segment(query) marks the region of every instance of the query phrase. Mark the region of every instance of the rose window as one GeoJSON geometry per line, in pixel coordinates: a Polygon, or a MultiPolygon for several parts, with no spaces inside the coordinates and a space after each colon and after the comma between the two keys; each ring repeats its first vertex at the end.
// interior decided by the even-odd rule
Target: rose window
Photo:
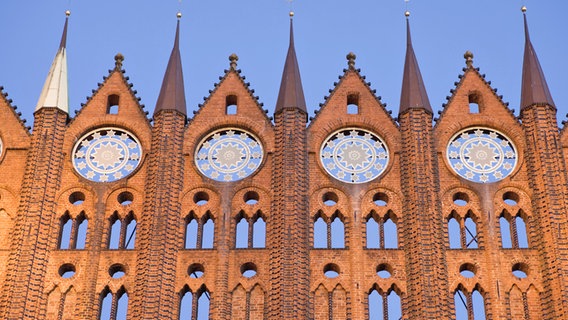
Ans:
{"type": "Polygon", "coordinates": [[[230,129],[224,129],[214,132],[201,141],[195,154],[195,162],[197,167],[202,174],[214,180],[227,182],[240,180],[249,176],[257,170],[261,164],[263,159],[263,148],[258,139],[252,134],[246,131],[239,129],[232,128],[230,129]]]}
{"type": "Polygon", "coordinates": [[[92,131],[81,137],[74,147],[72,155],[73,165],[75,169],[82,177],[95,182],[111,182],[119,180],[129,175],[137,168],[140,163],[142,154],[142,149],[140,144],[136,137],[131,133],[125,130],[117,128],[100,128],[92,131]]]}
{"type": "Polygon", "coordinates": [[[469,128],[458,133],[452,138],[447,148],[447,158],[452,169],[461,177],[474,182],[481,183],[489,183],[499,181],[510,175],[516,166],[518,157],[515,146],[508,137],[501,133],[492,129],[486,128],[469,128]]]}
{"type": "Polygon", "coordinates": [[[322,145],[320,153],[320,159],[323,167],[333,177],[343,182],[352,183],[362,183],[370,181],[376,178],[383,173],[388,164],[389,158],[388,150],[385,143],[375,134],[366,130],[354,128],[350,128],[337,131],[329,136],[322,145]]]}

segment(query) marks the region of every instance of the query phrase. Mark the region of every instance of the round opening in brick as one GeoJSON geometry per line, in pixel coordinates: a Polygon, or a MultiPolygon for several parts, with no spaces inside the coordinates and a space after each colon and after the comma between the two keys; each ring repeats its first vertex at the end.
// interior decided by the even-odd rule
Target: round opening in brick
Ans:
{"type": "Polygon", "coordinates": [[[195,264],[191,264],[188,269],[188,274],[190,277],[191,278],[196,278],[194,279],[201,278],[204,274],[204,269],[203,265],[198,263],[193,263],[195,264]]]}
{"type": "Polygon", "coordinates": [[[120,264],[113,264],[109,269],[109,275],[114,279],[119,279],[123,277],[126,273],[124,266],[120,264]]]}
{"type": "Polygon", "coordinates": [[[250,278],[256,275],[257,273],[257,268],[255,264],[251,262],[250,262],[243,264],[241,267],[241,274],[246,278],[250,278]]]}
{"type": "Polygon", "coordinates": [[[325,265],[323,270],[324,274],[327,278],[335,278],[339,276],[340,272],[340,267],[335,264],[332,263],[325,265]]]}
{"type": "Polygon", "coordinates": [[[85,196],[84,193],[80,192],[76,191],[78,192],[73,192],[69,197],[69,202],[74,205],[79,205],[83,204],[85,200],[85,196]]]}
{"type": "Polygon", "coordinates": [[[63,264],[59,269],[59,271],[58,272],[61,277],[65,279],[68,279],[74,276],[76,272],[75,266],[72,264],[63,264]]]}
{"type": "Polygon", "coordinates": [[[519,279],[523,279],[527,277],[528,275],[528,265],[524,263],[517,263],[512,266],[512,272],[515,277],[519,279]]]}
{"type": "Polygon", "coordinates": [[[391,266],[387,264],[381,264],[377,266],[377,275],[381,278],[382,278],[386,279],[391,277],[393,272],[391,266]]]}
{"type": "Polygon", "coordinates": [[[473,278],[476,274],[476,266],[470,263],[465,263],[461,265],[459,270],[461,275],[466,278],[473,278]]]}

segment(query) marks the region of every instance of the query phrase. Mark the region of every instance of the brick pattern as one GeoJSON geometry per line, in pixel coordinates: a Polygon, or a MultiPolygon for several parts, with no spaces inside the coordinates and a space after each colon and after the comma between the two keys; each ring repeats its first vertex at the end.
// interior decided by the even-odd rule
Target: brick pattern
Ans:
{"type": "Polygon", "coordinates": [[[403,319],[454,318],[454,292],[460,288],[468,297],[476,290],[485,298],[486,319],[566,319],[567,301],[566,271],[567,184],[565,154],[568,136],[557,129],[554,109],[537,105],[524,109],[520,122],[506,107],[481,74],[473,66],[465,69],[435,127],[429,114],[419,109],[409,109],[395,122],[358,70],[349,66],[312,122],[306,127],[306,114],[294,108],[283,109],[272,124],[237,69],[228,70],[189,123],[177,112],[161,111],[151,126],[122,70],[113,69],[74,119],[51,107],[37,112],[33,136],[26,132],[5,98],[0,97],[0,118],[7,120],[0,133],[6,148],[0,159],[0,272],[3,290],[0,302],[0,319],[98,319],[101,293],[129,294],[129,319],[177,319],[181,296],[189,290],[194,296],[191,312],[196,315],[198,297],[206,292],[211,296],[210,319],[368,319],[368,294],[376,289],[385,299],[392,291],[401,296],[403,319]],[[448,168],[445,152],[448,140],[460,129],[483,125],[505,133],[516,145],[520,162],[511,176],[492,184],[475,184],[460,178],[448,168]],[[117,126],[136,134],[145,152],[140,167],[129,177],[110,184],[89,182],[74,172],[69,156],[75,142],[85,133],[102,126],[117,126]],[[325,173],[318,158],[322,141],[335,130],[359,126],[384,138],[392,160],[381,177],[365,184],[342,184],[325,173]],[[192,159],[198,142],[212,131],[231,127],[247,129],[262,141],[266,156],[259,170],[246,179],[229,183],[215,182],[201,175],[192,159]],[[328,218],[340,215],[345,227],[345,249],[313,249],[313,222],[318,214],[328,218]],[[261,213],[267,224],[266,248],[235,248],[237,216],[251,217],[261,213]],[[366,249],[366,222],[370,216],[392,219],[398,227],[397,249],[366,249]],[[200,219],[211,218],[215,225],[213,248],[184,249],[185,223],[190,214],[200,219]],[[478,248],[449,249],[448,217],[472,216],[477,228],[478,248]],[[74,218],[84,215],[89,223],[85,249],[58,250],[62,216],[74,218]],[[499,216],[522,215],[527,225],[529,248],[502,249],[499,216]],[[131,216],[139,222],[134,249],[108,249],[111,217],[125,218],[131,216]],[[119,114],[107,114],[108,95],[120,95],[119,114]],[[76,274],[67,280],[59,276],[59,268],[66,263],[75,266],[76,274]],[[237,114],[226,115],[226,96],[237,96],[237,114]],[[527,278],[519,279],[510,273],[516,263],[528,266],[527,278]],[[118,264],[125,268],[125,276],[116,280],[108,273],[111,266],[118,264]],[[347,98],[357,96],[359,108],[357,114],[347,114],[347,98]],[[187,268],[195,263],[203,267],[203,277],[191,278],[187,268]],[[241,274],[241,267],[253,263],[258,274],[248,279],[241,274]],[[458,272],[465,263],[472,265],[476,276],[466,279],[458,272]],[[338,268],[338,278],[326,278],[323,267],[331,264],[338,268]],[[246,204],[244,199],[249,190],[259,194],[258,204],[246,204]],[[117,198],[126,191],[133,195],[133,203],[121,205],[117,198]],[[75,191],[84,194],[84,202],[74,205],[68,200],[75,191]],[[386,266],[392,275],[388,279],[377,276],[378,266],[386,266]],[[479,113],[471,113],[468,105],[473,94],[479,105],[479,113]],[[330,206],[323,203],[326,194],[335,194],[336,203],[330,206]],[[457,193],[468,200],[463,207],[453,202],[457,193]],[[517,195],[517,204],[503,203],[509,193],[517,195]],[[207,204],[195,203],[202,193],[207,195],[207,204]],[[383,207],[374,203],[376,197],[387,200],[383,207]]]}

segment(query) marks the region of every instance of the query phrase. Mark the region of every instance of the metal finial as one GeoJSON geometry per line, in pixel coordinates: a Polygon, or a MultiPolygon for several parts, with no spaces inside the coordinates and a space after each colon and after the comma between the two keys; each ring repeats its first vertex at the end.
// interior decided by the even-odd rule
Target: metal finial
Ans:
{"type": "Polygon", "coordinates": [[[521,10],[524,14],[525,12],[526,14],[527,8],[526,6],[522,6],[521,10]]]}
{"type": "Polygon", "coordinates": [[[65,14],[68,18],[71,14],[71,11],[70,10],[66,10],[65,14]]]}
{"type": "Polygon", "coordinates": [[[115,56],[115,70],[120,70],[122,69],[122,65],[124,60],[124,56],[121,53],[117,53],[115,56]]]}
{"type": "Polygon", "coordinates": [[[468,67],[472,67],[473,65],[473,58],[474,56],[472,52],[470,51],[466,51],[464,55],[464,57],[466,61],[466,66],[468,67]]]}
{"type": "Polygon", "coordinates": [[[408,17],[410,16],[410,11],[405,11],[405,16],[408,17]]]}
{"type": "Polygon", "coordinates": [[[353,52],[349,52],[346,57],[348,61],[348,65],[350,69],[354,69],[356,56],[353,52]]]}
{"type": "Polygon", "coordinates": [[[177,16],[178,19],[181,19],[182,15],[182,13],[181,12],[177,12],[176,16],[177,16]]]}
{"type": "Polygon", "coordinates": [[[232,70],[236,70],[238,58],[238,56],[234,53],[229,56],[230,63],[230,67],[232,70]]]}
{"type": "Polygon", "coordinates": [[[290,18],[294,17],[294,11],[290,11],[289,14],[290,18]]]}

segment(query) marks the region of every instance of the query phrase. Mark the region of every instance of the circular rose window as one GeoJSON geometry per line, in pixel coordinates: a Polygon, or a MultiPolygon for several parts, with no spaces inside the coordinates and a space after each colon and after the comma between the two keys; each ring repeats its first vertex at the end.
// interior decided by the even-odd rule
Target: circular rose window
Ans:
{"type": "Polygon", "coordinates": [[[489,183],[499,181],[510,175],[516,166],[518,157],[515,147],[509,138],[503,134],[495,130],[487,128],[478,127],[464,130],[454,135],[448,145],[446,155],[451,167],[459,176],[473,182],[482,183],[489,183]]]}
{"type": "Polygon", "coordinates": [[[140,144],[136,137],[131,133],[125,130],[117,128],[101,128],[92,131],[82,136],[75,145],[72,155],[73,164],[75,169],[80,175],[89,180],[96,182],[111,182],[116,181],[129,175],[137,168],[140,163],[142,153],[142,149],[140,144]]]}
{"type": "Polygon", "coordinates": [[[383,173],[388,164],[389,158],[388,150],[385,144],[378,136],[371,132],[363,129],[353,128],[342,129],[331,134],[324,142],[321,147],[320,154],[320,160],[325,170],[333,177],[343,182],[352,183],[362,183],[370,181],[376,178],[383,173]]]}
{"type": "Polygon", "coordinates": [[[231,128],[219,130],[210,134],[199,144],[195,154],[195,163],[200,172],[207,177],[217,181],[223,181],[227,182],[240,180],[249,176],[257,170],[262,162],[263,158],[263,149],[258,138],[249,132],[239,129],[231,128]]]}

